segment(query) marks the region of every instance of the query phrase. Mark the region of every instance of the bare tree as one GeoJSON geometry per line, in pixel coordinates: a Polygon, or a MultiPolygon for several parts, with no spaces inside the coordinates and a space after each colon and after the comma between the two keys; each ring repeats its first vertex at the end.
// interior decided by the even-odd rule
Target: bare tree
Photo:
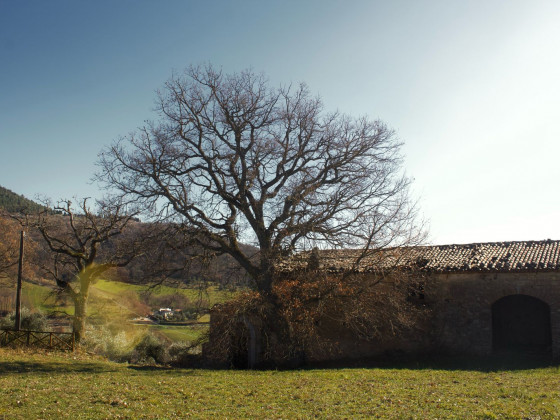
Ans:
{"type": "Polygon", "coordinates": [[[135,235],[130,235],[126,241],[116,241],[116,237],[126,235],[126,229],[133,223],[134,215],[126,212],[125,207],[118,204],[108,205],[99,203],[94,209],[90,207],[86,198],[80,202],[75,204],[71,201],[62,201],[51,208],[47,208],[36,215],[27,217],[27,223],[38,230],[46,243],[52,257],[50,267],[46,267],[47,274],[55,281],[60,291],[70,296],[74,305],[73,328],[78,342],[84,335],[90,286],[110,269],[125,266],[143,251],[135,235]]]}
{"type": "Polygon", "coordinates": [[[100,154],[100,171],[98,175],[109,187],[117,190],[125,201],[141,205],[154,216],[181,223],[189,233],[197,232],[196,239],[200,245],[212,251],[231,255],[253,278],[257,291],[270,296],[275,275],[275,263],[286,254],[306,247],[364,247],[368,249],[398,245],[417,237],[413,206],[408,197],[409,179],[401,174],[400,144],[393,131],[380,121],[325,112],[321,100],[311,95],[306,85],[271,88],[264,76],[245,71],[238,74],[226,75],[210,66],[189,68],[182,76],[172,76],[158,96],[159,121],[150,123],[118,141],[100,154]],[[239,245],[244,242],[258,246],[258,255],[248,255],[239,245]]]}

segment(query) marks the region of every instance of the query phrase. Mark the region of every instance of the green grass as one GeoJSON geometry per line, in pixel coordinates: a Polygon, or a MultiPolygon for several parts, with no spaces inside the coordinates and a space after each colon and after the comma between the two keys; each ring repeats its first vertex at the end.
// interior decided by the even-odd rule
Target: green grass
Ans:
{"type": "MultiPolygon", "coordinates": [[[[88,314],[92,323],[119,323],[124,326],[128,320],[138,316],[143,316],[149,311],[149,307],[140,303],[140,295],[147,290],[147,286],[134,285],[120,282],[105,280],[99,280],[92,286],[88,307],[88,314]]],[[[45,313],[57,311],[73,314],[73,306],[68,298],[66,306],[54,305],[54,299],[51,288],[47,285],[40,285],[26,282],[23,286],[22,293],[24,297],[24,306],[40,310],[45,313]]],[[[207,330],[207,326],[180,326],[149,325],[134,327],[147,329],[174,342],[183,341],[192,342],[207,330]]],[[[200,291],[196,289],[182,288],[177,289],[167,286],[159,286],[150,291],[156,295],[165,295],[177,293],[185,295],[192,301],[198,299],[200,291]]],[[[232,293],[228,291],[223,291],[211,285],[201,296],[212,305],[232,297],[232,293]]],[[[204,314],[199,321],[208,322],[210,317],[204,314]]],[[[130,330],[130,326],[125,329],[130,330]]]]}
{"type": "Polygon", "coordinates": [[[129,284],[120,282],[105,280],[100,280],[95,283],[94,288],[103,291],[118,295],[123,292],[128,292],[132,291],[138,294],[149,290],[155,295],[166,295],[181,294],[187,296],[192,301],[196,301],[200,299],[208,300],[210,305],[223,302],[234,297],[234,292],[222,290],[215,286],[210,286],[205,290],[201,291],[195,287],[184,287],[178,288],[162,285],[150,289],[146,286],[129,284]]]}
{"type": "Polygon", "coordinates": [[[170,340],[174,342],[192,342],[199,338],[203,333],[207,331],[208,327],[206,326],[189,326],[155,325],[149,325],[145,326],[152,331],[160,334],[166,337],[170,340]]]}
{"type": "MultiPolygon", "coordinates": [[[[148,286],[137,285],[107,280],[98,280],[92,287],[90,303],[93,312],[97,309],[99,302],[96,302],[97,298],[101,299],[101,305],[103,306],[107,303],[106,300],[117,300],[125,294],[129,297],[134,296],[138,297],[141,293],[148,291],[148,286]]],[[[221,290],[215,286],[210,286],[205,290],[200,290],[194,287],[186,287],[176,288],[168,286],[157,286],[149,291],[157,296],[166,295],[181,294],[187,296],[191,301],[195,302],[199,299],[207,300],[211,306],[217,303],[221,303],[232,298],[236,292],[225,290],[221,290]]],[[[45,311],[60,310],[71,310],[73,305],[59,306],[53,306],[52,288],[47,285],[42,285],[26,282],[23,283],[22,294],[25,304],[33,308],[45,311]]]]}
{"type": "Polygon", "coordinates": [[[560,372],[558,367],[509,371],[496,371],[387,368],[280,371],[244,371],[144,368],[112,363],[82,355],[40,354],[23,353],[0,349],[0,418],[13,419],[44,418],[129,418],[168,419],[192,417],[199,418],[383,418],[476,418],[480,419],[503,418],[532,418],[551,419],[560,417],[560,372]]]}
{"type": "MultiPolygon", "coordinates": [[[[134,304],[140,302],[140,295],[148,290],[147,286],[129,284],[110,280],[99,280],[92,287],[88,307],[88,313],[93,316],[103,314],[114,317],[146,315],[134,304]]],[[[73,306],[68,298],[66,305],[55,305],[51,286],[24,282],[22,293],[24,306],[45,312],[60,311],[73,314],[73,306]]],[[[196,302],[199,298],[208,301],[210,306],[231,299],[236,292],[221,290],[215,286],[209,286],[206,291],[195,288],[175,288],[168,286],[158,286],[149,291],[157,296],[179,294],[187,296],[191,301],[196,302]]]]}
{"type": "Polygon", "coordinates": [[[23,305],[27,307],[37,309],[44,312],[61,311],[68,311],[68,306],[56,305],[53,293],[53,289],[47,286],[26,282],[24,282],[22,286],[22,297],[23,305]]]}

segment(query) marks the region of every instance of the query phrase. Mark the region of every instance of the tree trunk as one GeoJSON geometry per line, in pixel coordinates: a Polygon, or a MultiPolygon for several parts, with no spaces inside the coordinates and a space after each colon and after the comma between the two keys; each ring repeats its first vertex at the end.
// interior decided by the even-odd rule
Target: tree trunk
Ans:
{"type": "Polygon", "coordinates": [[[87,309],[87,299],[85,299],[81,293],[74,301],[74,306],[75,308],[73,322],[73,329],[75,337],[76,343],[80,343],[80,342],[85,335],[86,313],[87,309]]]}
{"type": "Polygon", "coordinates": [[[275,276],[273,260],[270,255],[270,251],[265,250],[261,250],[261,258],[258,276],[255,280],[257,285],[258,291],[268,300],[275,299],[272,295],[272,287],[275,276]]]}
{"type": "Polygon", "coordinates": [[[89,289],[91,282],[90,275],[86,272],[82,272],[80,276],[80,290],[74,298],[74,306],[75,310],[74,312],[73,327],[76,343],[78,343],[84,338],[87,314],[87,305],[89,294],[89,289]]]}

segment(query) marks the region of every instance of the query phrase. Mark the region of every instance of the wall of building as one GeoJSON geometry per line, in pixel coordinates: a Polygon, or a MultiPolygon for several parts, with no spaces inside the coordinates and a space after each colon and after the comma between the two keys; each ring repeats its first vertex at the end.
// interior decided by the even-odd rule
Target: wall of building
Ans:
{"type": "MultiPolygon", "coordinates": [[[[550,311],[550,337],[553,357],[560,361],[560,271],[536,271],[532,272],[474,272],[435,274],[424,278],[424,294],[415,294],[414,299],[420,299],[419,304],[426,302],[428,311],[418,318],[420,322],[413,330],[394,333],[383,330],[378,340],[364,340],[338,322],[321,321],[318,330],[318,340],[308,345],[301,359],[307,362],[315,362],[331,360],[368,358],[398,352],[412,353],[440,352],[452,355],[487,356],[493,354],[493,323],[492,304],[506,296],[521,295],[533,297],[547,304],[550,311]]],[[[273,361],[280,365],[286,362],[287,343],[282,342],[274,332],[264,328],[257,313],[247,313],[233,326],[219,321],[228,319],[228,314],[216,309],[211,316],[210,340],[204,352],[209,360],[215,364],[240,367],[257,365],[265,361],[273,361]]],[[[388,309],[380,304],[371,306],[374,313],[388,309]]],[[[379,285],[380,289],[390,288],[390,285],[379,285]]]]}
{"type": "Polygon", "coordinates": [[[426,299],[431,303],[434,310],[433,330],[435,347],[439,350],[453,354],[488,355],[492,353],[492,304],[503,297],[511,295],[527,295],[540,299],[550,306],[552,353],[555,359],[560,359],[560,272],[556,271],[538,272],[469,273],[453,273],[433,275],[426,285],[426,299]]]}

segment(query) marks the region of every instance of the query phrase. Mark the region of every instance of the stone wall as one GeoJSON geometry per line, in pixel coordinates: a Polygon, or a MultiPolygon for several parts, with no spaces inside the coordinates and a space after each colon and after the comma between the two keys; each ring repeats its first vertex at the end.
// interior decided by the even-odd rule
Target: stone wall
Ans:
{"type": "Polygon", "coordinates": [[[550,315],[552,346],[552,354],[555,359],[560,359],[560,271],[536,271],[527,272],[477,273],[478,272],[435,274],[426,283],[426,300],[431,303],[434,310],[434,343],[438,350],[452,354],[479,355],[488,355],[492,353],[492,304],[501,298],[512,295],[525,295],[537,298],[548,304],[550,308],[550,315]]]}

